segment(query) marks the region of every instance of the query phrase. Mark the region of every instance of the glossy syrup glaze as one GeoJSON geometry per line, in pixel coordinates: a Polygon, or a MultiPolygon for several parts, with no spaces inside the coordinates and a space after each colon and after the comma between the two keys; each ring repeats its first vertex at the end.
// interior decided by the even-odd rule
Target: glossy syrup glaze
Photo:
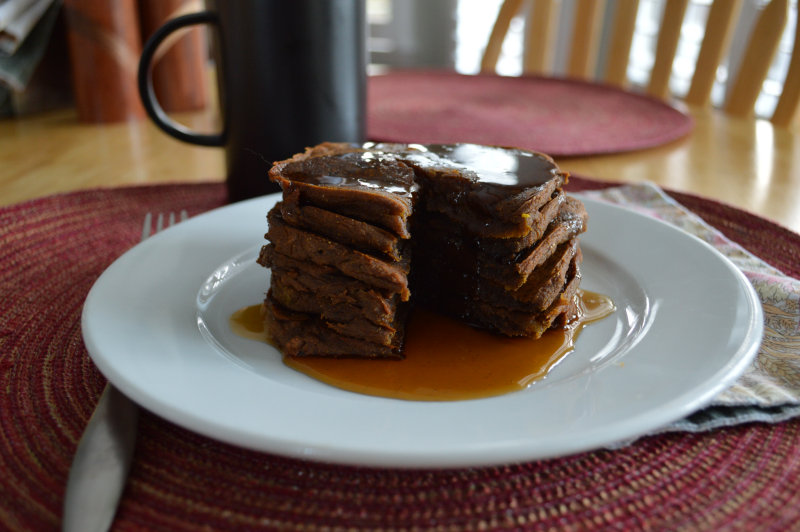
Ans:
{"type": "MultiPolygon", "coordinates": [[[[590,292],[580,291],[581,315],[567,328],[550,330],[538,339],[505,337],[470,327],[455,320],[418,308],[413,310],[408,324],[404,349],[405,358],[400,361],[310,357],[301,358],[283,357],[286,365],[311,377],[341,389],[363,394],[409,400],[434,401],[464,400],[499,395],[524,389],[544,377],[565,356],[573,350],[575,339],[584,326],[608,316],[614,311],[614,304],[608,297],[590,292]]],[[[268,334],[263,328],[258,305],[236,311],[230,320],[233,333],[266,341],[268,334]]]]}
{"type": "Polygon", "coordinates": [[[313,185],[352,189],[359,189],[370,192],[381,192],[408,198],[418,189],[413,172],[408,166],[398,164],[394,155],[370,151],[355,151],[334,155],[328,155],[306,159],[290,163],[283,169],[283,174],[292,180],[313,185]]]}
{"type": "Polygon", "coordinates": [[[354,151],[305,159],[288,164],[282,172],[293,180],[315,185],[363,189],[373,191],[382,191],[403,196],[413,194],[417,187],[411,167],[430,168],[455,171],[462,180],[484,184],[508,186],[537,186],[550,181],[559,171],[553,160],[545,154],[523,150],[463,143],[459,144],[385,144],[367,143],[360,147],[352,146],[354,151]]]}
{"type": "Polygon", "coordinates": [[[520,185],[531,186],[540,185],[552,179],[558,168],[549,156],[539,153],[522,150],[472,144],[431,144],[429,145],[420,145],[419,149],[434,156],[434,160],[448,165],[468,173],[474,172],[478,182],[514,186],[520,185]]]}

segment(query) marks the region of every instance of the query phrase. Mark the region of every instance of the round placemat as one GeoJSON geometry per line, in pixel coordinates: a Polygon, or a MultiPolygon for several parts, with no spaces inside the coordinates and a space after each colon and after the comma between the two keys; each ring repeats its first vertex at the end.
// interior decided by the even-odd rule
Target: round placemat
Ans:
{"type": "Polygon", "coordinates": [[[544,152],[554,156],[572,156],[629,151],[665,144],[689,133],[693,124],[691,118],[659,100],[607,85],[566,79],[538,77],[506,77],[484,74],[471,76],[439,71],[400,71],[368,78],[368,135],[371,140],[398,142],[436,143],[467,142],[520,147],[544,152]]]}
{"type": "MultiPolygon", "coordinates": [[[[501,467],[439,470],[394,470],[321,464],[250,451],[205,438],[143,411],[133,468],[115,522],[114,530],[301,530],[658,529],[718,530],[723,528],[788,530],[800,523],[800,419],[773,425],[751,424],[700,434],[677,433],[646,437],[626,447],[501,467]]],[[[144,214],[188,209],[190,216],[224,204],[225,186],[216,183],[94,190],[49,197],[0,209],[0,385],[0,530],[57,530],[68,470],[79,439],[106,382],[90,360],[80,337],[80,315],[83,302],[96,277],[116,258],[139,241],[144,214]]],[[[800,276],[800,236],[736,208],[689,195],[675,197],[745,246],[793,276],[800,276]]],[[[576,177],[570,183],[572,191],[608,185],[576,177]]]]}

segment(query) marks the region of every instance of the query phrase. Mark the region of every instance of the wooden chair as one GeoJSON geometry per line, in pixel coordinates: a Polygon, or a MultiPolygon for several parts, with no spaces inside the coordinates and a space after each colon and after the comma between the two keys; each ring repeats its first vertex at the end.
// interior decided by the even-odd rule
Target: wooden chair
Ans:
{"type": "MultiPolygon", "coordinates": [[[[565,76],[583,79],[595,79],[622,87],[629,85],[627,70],[639,0],[617,0],[607,22],[607,0],[574,0],[571,43],[565,66],[565,76]],[[597,74],[599,44],[603,25],[610,23],[611,34],[603,71],[597,74]]],[[[554,43],[560,4],[557,0],[505,0],[498,14],[481,62],[482,72],[494,72],[511,21],[528,8],[522,69],[524,74],[547,74],[553,72],[554,43]]],[[[737,76],[731,80],[727,98],[722,107],[728,113],[739,116],[751,116],[788,17],[789,0],[771,0],[761,12],[752,31],[737,76]]],[[[705,106],[710,104],[711,93],[718,67],[726,56],[741,9],[742,0],[715,0],[710,9],[700,50],[689,90],[683,100],[690,105],[705,106]]],[[[666,0],[656,43],[655,60],[645,92],[662,99],[671,98],[669,83],[688,0],[666,0]]],[[[794,122],[800,102],[800,24],[797,25],[790,65],[780,98],[771,119],[776,125],[787,126],[794,122]]]]}

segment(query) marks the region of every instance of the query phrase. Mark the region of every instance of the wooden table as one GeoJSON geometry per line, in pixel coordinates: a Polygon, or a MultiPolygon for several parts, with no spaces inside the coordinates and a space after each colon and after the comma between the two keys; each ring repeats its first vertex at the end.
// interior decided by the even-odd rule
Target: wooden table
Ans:
{"type": "MultiPolygon", "coordinates": [[[[729,117],[718,111],[707,109],[689,109],[696,124],[691,136],[660,147],[612,155],[559,159],[560,166],[574,173],[609,181],[651,181],[668,188],[714,198],[760,215],[800,233],[800,136],[797,132],[774,127],[767,121],[729,117]]],[[[66,110],[23,119],[0,122],[0,205],[8,205],[40,196],[92,187],[153,183],[220,180],[224,175],[224,157],[221,149],[190,146],[168,137],[148,121],[106,125],[79,124],[74,112],[66,110]]],[[[216,130],[216,114],[214,109],[175,117],[192,127],[205,131],[216,130]]]]}

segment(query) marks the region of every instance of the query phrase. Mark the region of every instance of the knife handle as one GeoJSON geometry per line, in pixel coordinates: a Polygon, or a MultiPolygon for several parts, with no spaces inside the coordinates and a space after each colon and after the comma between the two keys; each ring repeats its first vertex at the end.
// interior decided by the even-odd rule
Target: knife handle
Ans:
{"type": "Polygon", "coordinates": [[[62,530],[66,532],[97,532],[109,530],[114,518],[120,497],[124,489],[131,464],[136,441],[139,407],[109,383],[104,390],[80,441],[70,469],[64,503],[62,530]]]}

